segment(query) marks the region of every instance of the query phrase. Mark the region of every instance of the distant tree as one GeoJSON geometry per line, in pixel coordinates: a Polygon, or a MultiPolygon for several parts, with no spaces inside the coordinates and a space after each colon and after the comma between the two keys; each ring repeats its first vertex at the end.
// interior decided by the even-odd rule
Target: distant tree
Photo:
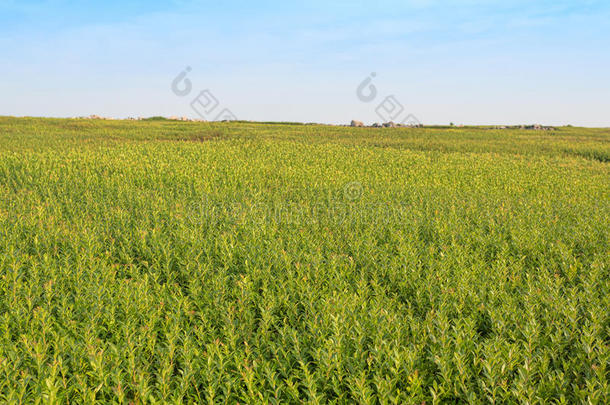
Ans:
{"type": "Polygon", "coordinates": [[[159,116],[153,116],[151,117],[141,119],[144,121],[165,121],[169,120],[165,117],[159,116]]]}

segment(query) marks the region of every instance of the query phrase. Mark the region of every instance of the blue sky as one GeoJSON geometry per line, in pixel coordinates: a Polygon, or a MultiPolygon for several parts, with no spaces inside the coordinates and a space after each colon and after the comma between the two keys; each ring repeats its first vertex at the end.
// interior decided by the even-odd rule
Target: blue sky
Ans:
{"type": "Polygon", "coordinates": [[[610,126],[610,1],[530,1],[450,0],[297,2],[246,1],[202,2],[186,0],[162,1],[76,1],[57,0],[35,1],[0,0],[0,115],[75,116],[94,114],[117,117],[163,115],[197,116],[190,103],[205,89],[219,102],[214,114],[226,107],[239,119],[344,123],[356,118],[370,123],[381,120],[375,110],[389,95],[423,123],[446,124],[450,122],[469,124],[532,123],[610,126]],[[188,66],[192,92],[179,97],[170,90],[173,79],[188,66]],[[371,82],[379,94],[372,102],[363,102],[356,96],[356,88],[373,72],[377,74],[371,82]]]}

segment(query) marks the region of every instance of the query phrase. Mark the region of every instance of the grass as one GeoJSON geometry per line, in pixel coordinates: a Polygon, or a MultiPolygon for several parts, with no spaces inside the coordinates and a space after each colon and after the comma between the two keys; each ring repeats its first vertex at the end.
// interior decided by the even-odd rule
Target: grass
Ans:
{"type": "Polygon", "coordinates": [[[15,403],[194,403],[298,403],[437,403],[441,402],[610,403],[610,167],[610,129],[559,128],[551,132],[471,128],[373,129],[281,124],[74,120],[0,117],[0,402],[15,403]]]}

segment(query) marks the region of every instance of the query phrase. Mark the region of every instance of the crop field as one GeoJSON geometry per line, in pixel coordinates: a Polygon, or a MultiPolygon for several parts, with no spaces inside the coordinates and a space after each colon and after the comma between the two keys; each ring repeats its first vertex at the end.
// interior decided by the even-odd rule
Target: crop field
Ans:
{"type": "Polygon", "coordinates": [[[466,403],[610,403],[610,130],[562,127],[552,131],[500,130],[485,128],[408,128],[384,129],[241,122],[110,121],[0,117],[0,403],[466,403]]]}

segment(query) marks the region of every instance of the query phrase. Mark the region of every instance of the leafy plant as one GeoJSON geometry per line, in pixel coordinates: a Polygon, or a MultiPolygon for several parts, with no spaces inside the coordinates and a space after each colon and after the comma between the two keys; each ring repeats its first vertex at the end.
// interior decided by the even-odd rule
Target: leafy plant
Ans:
{"type": "Polygon", "coordinates": [[[554,133],[476,128],[402,128],[382,130],[309,125],[159,121],[68,120],[0,118],[0,401],[8,403],[140,403],[249,402],[430,403],[450,402],[609,403],[610,356],[609,174],[608,161],[610,133],[602,129],[560,128],[554,133]]]}

